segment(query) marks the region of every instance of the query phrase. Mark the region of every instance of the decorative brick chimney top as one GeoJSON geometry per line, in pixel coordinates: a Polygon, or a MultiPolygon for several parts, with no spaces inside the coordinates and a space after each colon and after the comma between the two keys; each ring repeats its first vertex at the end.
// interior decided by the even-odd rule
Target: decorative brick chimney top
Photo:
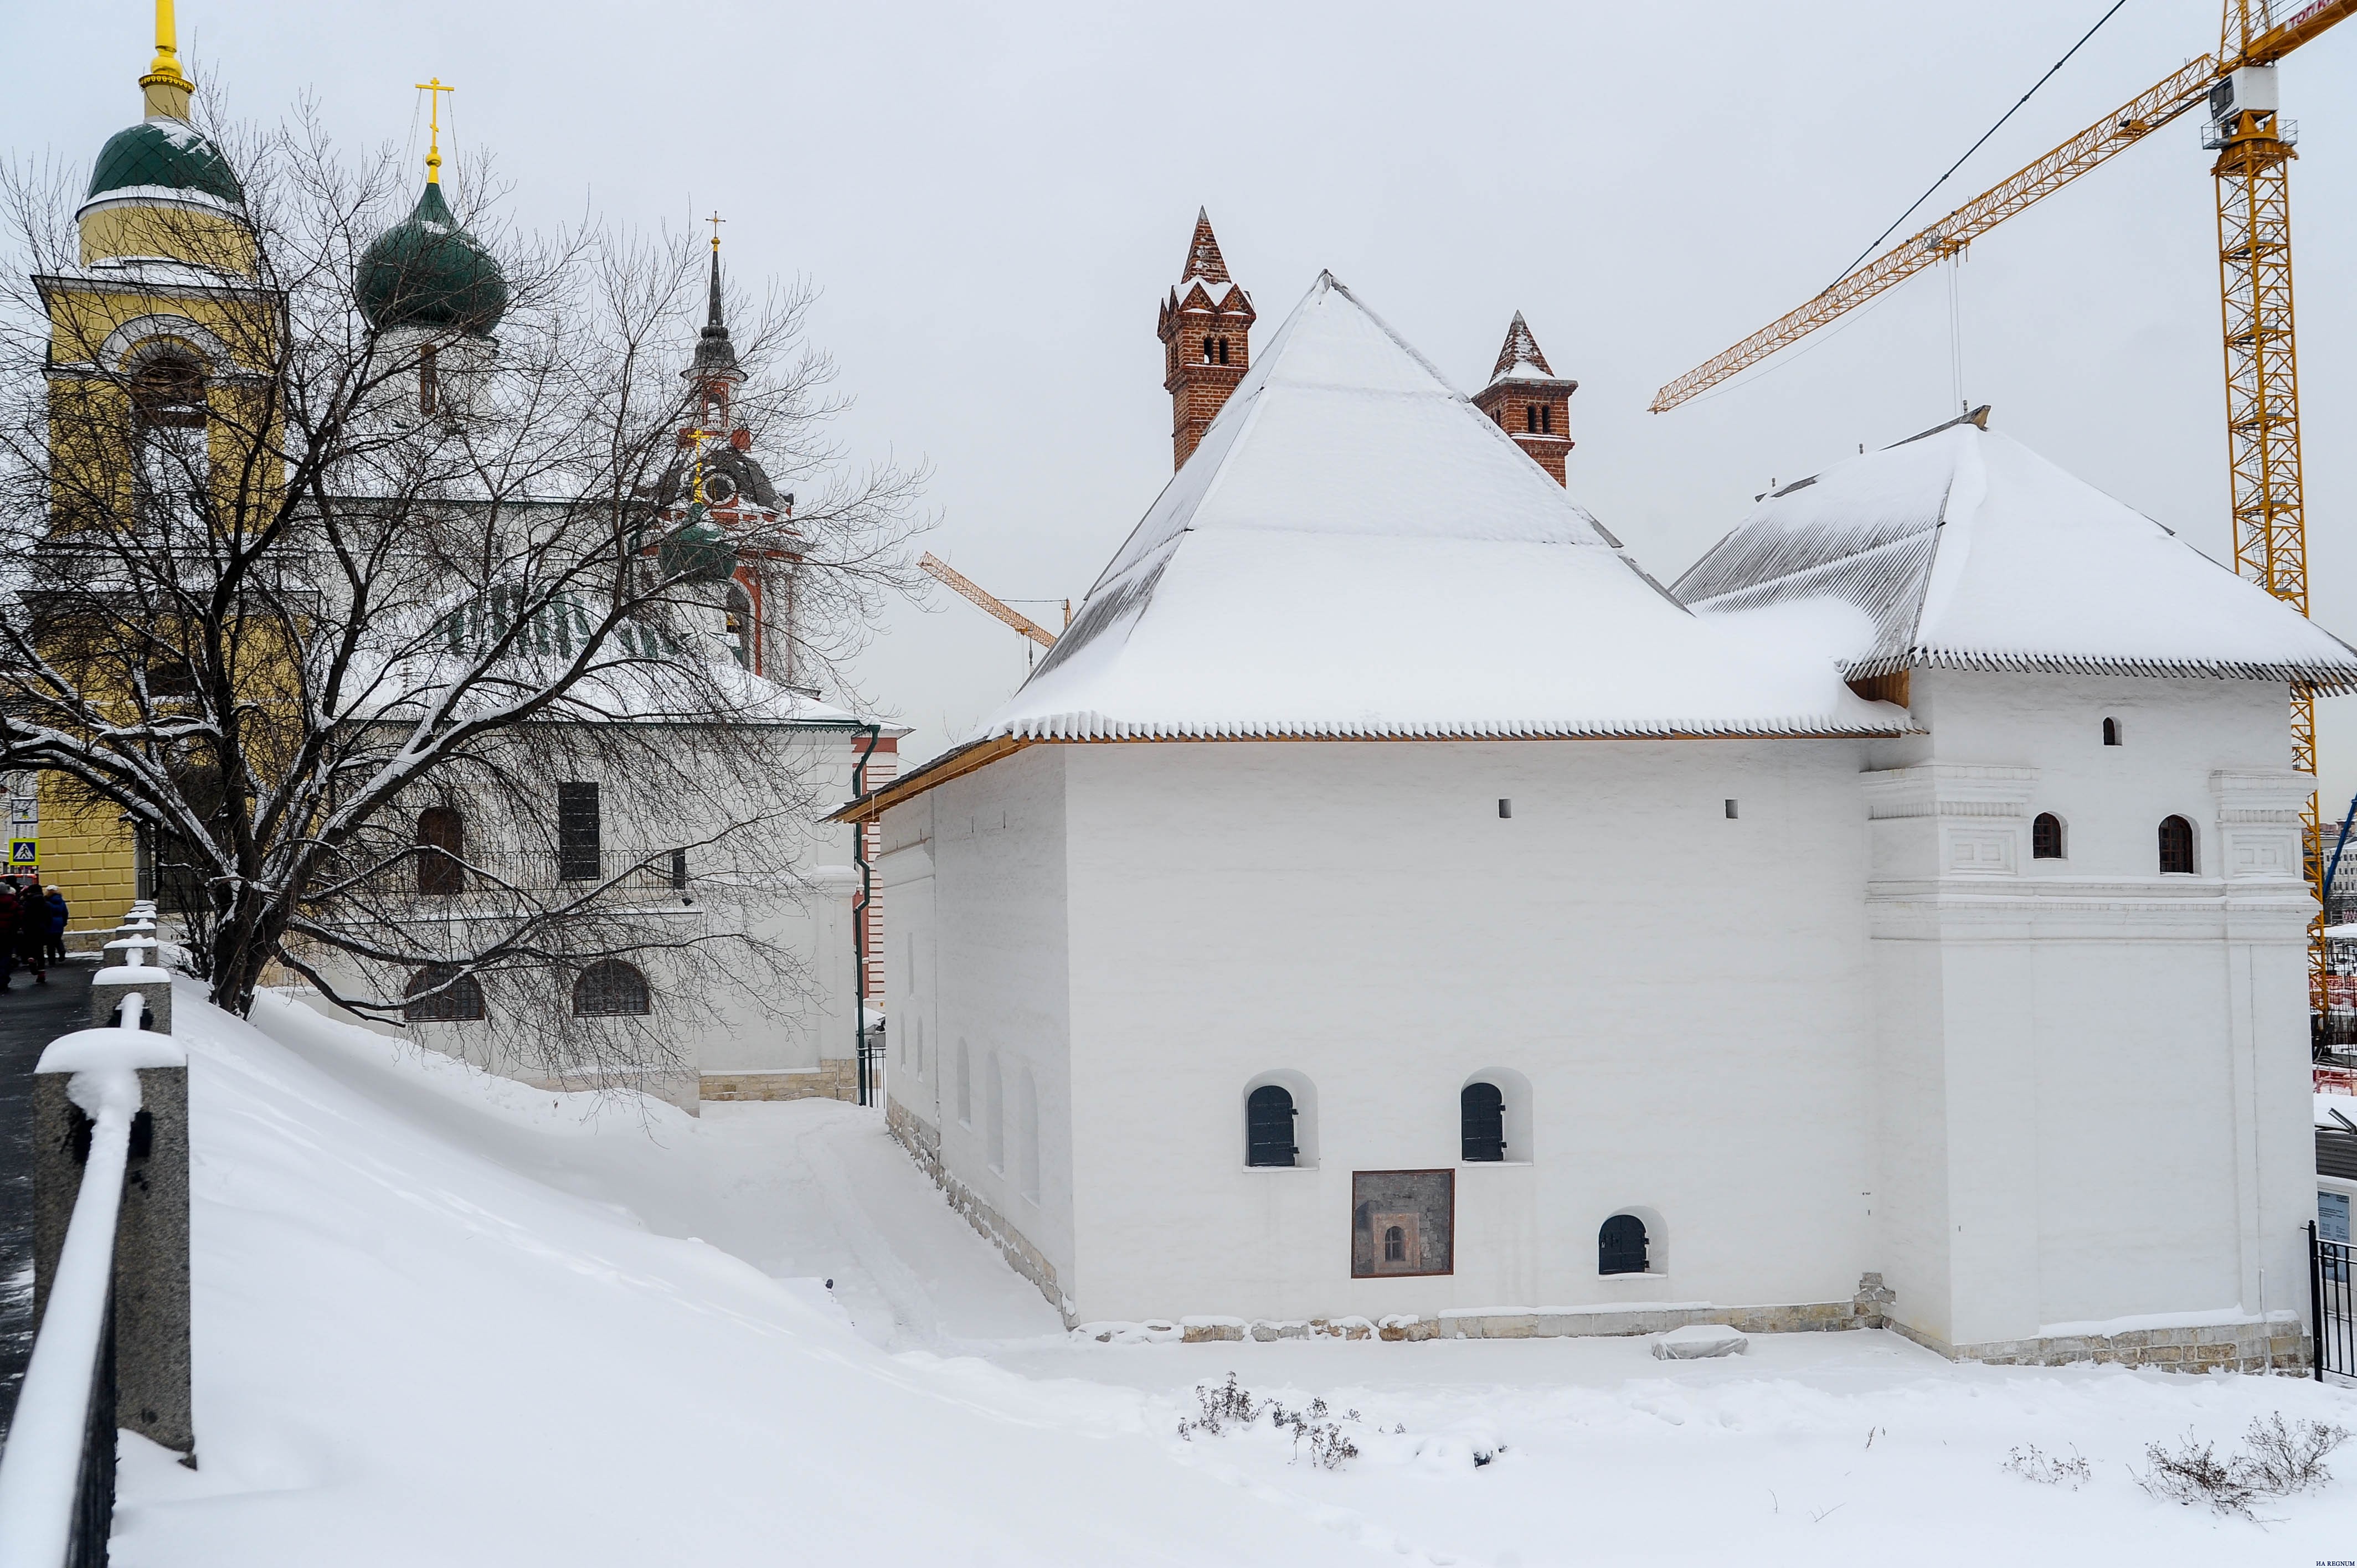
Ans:
{"type": "Polygon", "coordinates": [[[1157,336],[1165,347],[1166,389],[1173,398],[1174,467],[1182,467],[1249,367],[1249,332],[1256,316],[1246,293],[1232,281],[1205,210],[1200,210],[1179,283],[1169,291],[1157,314],[1157,336]]]}
{"type": "Polygon", "coordinates": [[[1492,419],[1559,484],[1566,483],[1566,458],[1575,443],[1568,436],[1568,403],[1578,382],[1555,375],[1521,312],[1515,312],[1494,366],[1492,379],[1471,401],[1492,419]]]}

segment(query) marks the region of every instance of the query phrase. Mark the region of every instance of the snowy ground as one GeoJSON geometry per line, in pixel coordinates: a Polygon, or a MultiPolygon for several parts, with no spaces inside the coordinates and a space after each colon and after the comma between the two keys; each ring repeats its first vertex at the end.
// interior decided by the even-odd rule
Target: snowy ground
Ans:
{"type": "Polygon", "coordinates": [[[1047,1305],[956,1218],[867,1114],[833,1103],[709,1106],[705,1117],[531,1092],[266,997],[255,1015],[272,1036],[204,1008],[184,989],[178,1020],[192,1048],[199,1471],[135,1443],[124,1459],[114,1560],[121,1564],[271,1564],[1024,1563],[1821,1563],[1837,1553],[1914,1563],[2298,1563],[2357,1559],[2357,1444],[2331,1487],[2263,1507],[2265,1524],[2154,1502],[2134,1484],[2147,1442],[2192,1433],[2227,1442],[2265,1412],[2357,1423],[2357,1394],[2295,1380],[1955,1367],[1884,1333],[1755,1337],[1744,1358],[1661,1363],[1643,1339],[1107,1346],[1062,1335],[1047,1305]],[[1181,1441],[1195,1387],[1233,1370],[1254,1391],[1357,1412],[1358,1457],[1329,1473],[1271,1427],[1181,1441]],[[2008,1475],[2007,1451],[2030,1444],[2089,1460],[2093,1477],[2075,1492],[2008,1475]]]}

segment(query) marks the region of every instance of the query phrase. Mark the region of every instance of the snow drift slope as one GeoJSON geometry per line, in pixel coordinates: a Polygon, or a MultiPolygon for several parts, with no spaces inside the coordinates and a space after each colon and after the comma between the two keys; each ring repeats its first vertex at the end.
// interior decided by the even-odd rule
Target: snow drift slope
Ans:
{"type": "Polygon", "coordinates": [[[1039,1406],[1022,1379],[969,1363],[893,1359],[852,1335],[838,1311],[705,1244],[652,1236],[610,1205],[561,1194],[463,1144],[447,1122],[484,1109],[381,1104],[183,989],[175,1019],[191,1048],[199,1473],[179,1470],[145,1444],[126,1456],[114,1560],[121,1564],[617,1564],[805,1562],[1071,1563],[1364,1562],[1366,1549],[1291,1509],[1172,1462],[1125,1390],[1039,1406]]]}

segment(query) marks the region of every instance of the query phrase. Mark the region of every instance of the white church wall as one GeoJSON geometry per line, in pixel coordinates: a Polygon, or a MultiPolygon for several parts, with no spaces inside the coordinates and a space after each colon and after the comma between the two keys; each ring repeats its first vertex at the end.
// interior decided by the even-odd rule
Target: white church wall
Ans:
{"type": "Polygon", "coordinates": [[[1036,747],[939,788],[884,815],[884,861],[888,870],[887,995],[889,1016],[920,1019],[930,1070],[887,1081],[896,1131],[921,1153],[927,1136],[951,1198],[1061,1308],[1075,1274],[1066,936],[1064,747],[1036,747]]]}
{"type": "MultiPolygon", "coordinates": [[[[1230,744],[1039,747],[1069,755],[1071,1015],[1080,1313],[1092,1319],[1201,1314],[1281,1317],[1628,1302],[1794,1303],[1848,1299],[1868,1259],[1872,1114],[1858,742],[1531,742],[1487,744],[1230,744]],[[1352,1171],[1425,1168],[1456,1173],[1455,1271],[1448,1275],[1352,1280],[1349,1257],[1352,1171]],[[1242,1162],[1242,1095],[1259,1077],[1282,1070],[1315,1085],[1315,1169],[1248,1169],[1242,1162]],[[1458,1092],[1472,1073],[1503,1067],[1527,1079],[1529,1164],[1469,1165],[1460,1160],[1458,1092]],[[1609,1214],[1647,1210],[1663,1273],[1599,1277],[1596,1231],[1609,1214]]],[[[971,780],[988,790],[1004,762],[971,780]]]]}
{"type": "Polygon", "coordinates": [[[1882,1154],[1879,1253],[1899,1322],[1947,1346],[2013,1346],[2073,1326],[2164,1313],[2250,1317],[2304,1306],[2298,1229],[2314,1199],[2307,1104],[2304,923],[2312,905],[2298,878],[2296,813],[2306,782],[2287,770],[2284,687],[2262,683],[1916,672],[1911,704],[1931,736],[1877,746],[1877,760],[1908,764],[1868,776],[1874,874],[1869,895],[1881,1022],[1882,1154]],[[2176,813],[2195,827],[2196,873],[2160,874],[2158,824],[2176,813]],[[2034,858],[2029,823],[2043,810],[2066,820],[2065,859],[2034,858]],[[2103,744],[2104,717],[2115,717],[2121,745],[2103,744]]]}

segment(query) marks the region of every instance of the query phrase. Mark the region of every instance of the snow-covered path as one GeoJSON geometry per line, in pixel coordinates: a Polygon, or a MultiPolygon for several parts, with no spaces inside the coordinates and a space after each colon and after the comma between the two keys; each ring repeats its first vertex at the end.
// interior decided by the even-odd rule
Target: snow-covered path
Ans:
{"type": "Polygon", "coordinates": [[[2345,1482],[2266,1508],[2266,1526],[2153,1502],[2133,1484],[2146,1443],[2189,1432],[2226,1442],[2267,1412],[2357,1423],[2357,1396],[2295,1380],[2184,1378],[2102,1367],[2047,1371],[1953,1367],[1890,1334],[1759,1337],[1738,1359],[1658,1363],[1642,1339],[1107,1346],[1061,1334],[1053,1313],[946,1206],[868,1113],[830,1102],[707,1107],[705,1119],[527,1090],[266,997],[255,1015],[273,1037],[183,995],[193,1052],[199,1472],[144,1445],[126,1455],[115,1552],[124,1564],[418,1563],[1798,1563],[1866,1553],[1909,1563],[2301,1563],[2357,1557],[2357,1446],[2341,1455],[2345,1482]],[[1317,1469],[1272,1428],[1179,1441],[1194,1387],[1229,1373],[1296,1406],[1322,1394],[1361,1452],[1338,1473],[1317,1469]],[[2092,1464],[2079,1491],[2034,1485],[2001,1468],[2009,1449],[2027,1443],[2092,1464]]]}

